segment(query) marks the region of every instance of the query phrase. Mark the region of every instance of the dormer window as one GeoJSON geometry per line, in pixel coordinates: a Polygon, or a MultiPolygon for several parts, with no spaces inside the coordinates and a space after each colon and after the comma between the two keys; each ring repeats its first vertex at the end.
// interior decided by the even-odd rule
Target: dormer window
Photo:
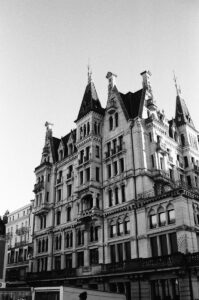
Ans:
{"type": "Polygon", "coordinates": [[[73,146],[71,142],[68,146],[68,155],[71,155],[73,151],[73,146]]]}
{"type": "Polygon", "coordinates": [[[63,152],[62,148],[59,152],[59,160],[60,162],[63,158],[63,152]]]}

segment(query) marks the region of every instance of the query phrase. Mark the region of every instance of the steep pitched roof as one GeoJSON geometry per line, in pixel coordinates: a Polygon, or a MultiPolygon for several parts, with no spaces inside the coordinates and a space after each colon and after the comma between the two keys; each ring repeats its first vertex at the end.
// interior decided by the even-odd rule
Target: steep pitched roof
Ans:
{"type": "Polygon", "coordinates": [[[75,122],[82,118],[83,117],[88,113],[91,111],[92,111],[96,112],[100,114],[104,114],[104,110],[101,106],[94,84],[91,80],[87,85],[86,88],[81,105],[78,115],[78,116],[75,122]]]}
{"type": "Polygon", "coordinates": [[[119,93],[123,102],[125,109],[127,112],[127,118],[129,119],[133,119],[138,116],[142,116],[140,115],[141,113],[143,108],[144,100],[144,89],[141,89],[134,93],[130,92],[129,92],[125,94],[121,93],[122,92],[119,93]]]}
{"type": "Polygon", "coordinates": [[[180,125],[188,124],[192,127],[195,128],[194,124],[191,117],[185,102],[179,95],[177,95],[176,100],[176,111],[175,118],[177,126],[182,126],[180,125]]]}
{"type": "Polygon", "coordinates": [[[56,138],[57,137],[52,137],[51,142],[51,144],[52,148],[51,146],[52,151],[53,159],[54,162],[58,160],[58,150],[60,142],[60,139],[56,138]]]}

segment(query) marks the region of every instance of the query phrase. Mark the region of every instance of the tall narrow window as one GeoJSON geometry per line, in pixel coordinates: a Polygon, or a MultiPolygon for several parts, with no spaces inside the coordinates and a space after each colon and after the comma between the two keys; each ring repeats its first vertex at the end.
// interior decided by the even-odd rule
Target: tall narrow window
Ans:
{"type": "Polygon", "coordinates": [[[113,164],[114,168],[114,175],[117,175],[118,171],[117,162],[116,160],[113,164]]]}
{"type": "Polygon", "coordinates": [[[117,205],[119,203],[118,194],[118,187],[116,187],[115,190],[115,204],[117,205]]]}
{"type": "Polygon", "coordinates": [[[99,167],[96,167],[96,181],[99,182],[100,180],[99,179],[99,175],[100,171],[99,167]]]}
{"type": "Polygon", "coordinates": [[[71,221],[71,207],[68,207],[67,210],[67,221],[71,221]]]}
{"type": "Polygon", "coordinates": [[[151,159],[152,167],[153,169],[155,167],[154,160],[154,155],[151,155],[151,159]]]}
{"type": "Polygon", "coordinates": [[[110,178],[111,176],[111,164],[107,165],[107,174],[108,176],[106,177],[110,178]]]}
{"type": "Polygon", "coordinates": [[[120,171],[121,173],[124,172],[124,159],[122,157],[120,160],[120,171]]]}
{"type": "Polygon", "coordinates": [[[99,146],[96,146],[96,158],[99,158],[100,156],[100,150],[99,146]]]}
{"type": "Polygon", "coordinates": [[[118,113],[116,111],[115,116],[115,126],[118,127],[118,113]]]}
{"type": "Polygon", "coordinates": [[[112,200],[112,190],[110,190],[108,191],[109,201],[109,207],[111,207],[113,205],[112,200]]]}
{"type": "Polygon", "coordinates": [[[168,255],[167,241],[166,236],[167,235],[160,235],[159,238],[160,243],[161,255],[168,255]]]}
{"type": "Polygon", "coordinates": [[[83,184],[83,171],[80,171],[80,184],[83,184]]]}
{"type": "Polygon", "coordinates": [[[57,221],[57,225],[60,225],[61,219],[61,211],[57,211],[56,217],[57,221]]]}
{"type": "Polygon", "coordinates": [[[125,185],[122,185],[121,188],[122,198],[122,202],[125,202],[126,201],[125,190],[125,185]]]}
{"type": "Polygon", "coordinates": [[[68,185],[67,186],[67,194],[69,198],[72,194],[72,185],[70,184],[68,185]]]}
{"type": "Polygon", "coordinates": [[[151,245],[151,253],[153,257],[158,256],[158,250],[157,237],[153,237],[150,239],[151,245]]]}
{"type": "Polygon", "coordinates": [[[189,166],[188,161],[188,160],[187,156],[184,156],[184,160],[185,168],[187,168],[189,166]]]}
{"type": "Polygon", "coordinates": [[[112,130],[113,128],[113,119],[111,115],[109,118],[109,130],[112,130]]]}
{"type": "Polygon", "coordinates": [[[89,181],[90,179],[90,168],[87,168],[86,171],[86,181],[89,181]]]}

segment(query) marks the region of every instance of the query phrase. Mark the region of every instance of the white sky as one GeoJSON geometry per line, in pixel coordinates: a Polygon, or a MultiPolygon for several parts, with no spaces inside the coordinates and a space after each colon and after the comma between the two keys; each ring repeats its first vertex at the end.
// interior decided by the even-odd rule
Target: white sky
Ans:
{"type": "Polygon", "coordinates": [[[117,83],[118,88],[121,92],[134,91],[141,88],[141,72],[148,68],[152,73],[152,87],[159,108],[164,109],[168,117],[174,116],[175,110],[175,92],[173,78],[173,70],[175,70],[184,97],[196,127],[199,129],[199,21],[199,0],[101,0],[0,0],[0,124],[1,132],[0,165],[1,169],[0,176],[0,216],[8,209],[10,212],[28,203],[35,196],[32,192],[35,181],[34,168],[39,165],[45,134],[44,121],[54,122],[53,135],[60,138],[75,127],[74,120],[76,119],[87,82],[87,65],[90,58],[93,74],[93,79],[101,102],[104,107],[107,99],[107,82],[105,77],[108,70],[118,74],[117,83]]]}

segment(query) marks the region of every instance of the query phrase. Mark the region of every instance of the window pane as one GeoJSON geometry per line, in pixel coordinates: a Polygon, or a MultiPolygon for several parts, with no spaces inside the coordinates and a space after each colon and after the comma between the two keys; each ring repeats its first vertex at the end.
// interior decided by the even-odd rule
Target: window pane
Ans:
{"type": "Polygon", "coordinates": [[[168,213],[168,223],[170,224],[175,223],[175,212],[172,208],[172,210],[169,210],[168,213]]]}
{"type": "Polygon", "coordinates": [[[161,212],[163,213],[159,213],[159,226],[165,226],[166,224],[166,216],[165,212],[161,212]]]}

